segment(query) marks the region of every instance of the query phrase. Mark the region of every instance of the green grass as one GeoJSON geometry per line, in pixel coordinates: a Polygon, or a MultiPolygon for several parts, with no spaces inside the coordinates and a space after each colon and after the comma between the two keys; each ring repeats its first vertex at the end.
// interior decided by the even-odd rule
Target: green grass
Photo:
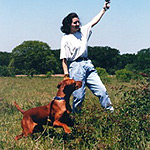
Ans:
{"type": "Polygon", "coordinates": [[[112,150],[141,149],[145,150],[150,148],[150,138],[149,134],[150,128],[149,129],[150,123],[150,110],[147,108],[150,108],[149,96],[150,92],[149,85],[145,80],[139,81],[135,81],[133,80],[129,83],[123,83],[119,82],[112,78],[111,81],[105,84],[108,91],[110,97],[115,108],[115,112],[111,113],[104,111],[101,107],[97,98],[87,89],[87,91],[81,114],[76,115],[70,114],[75,120],[75,125],[71,129],[73,134],[69,135],[65,134],[62,128],[54,128],[50,126],[44,126],[46,135],[41,137],[41,133],[37,133],[32,137],[23,138],[16,142],[14,139],[15,136],[21,133],[22,129],[20,123],[22,118],[22,114],[13,106],[13,101],[15,101],[25,110],[35,107],[47,104],[51,101],[55,95],[56,97],[57,88],[57,84],[63,79],[58,77],[46,78],[30,78],[24,77],[22,78],[0,78],[0,119],[1,117],[0,126],[0,149],[29,150],[31,149],[36,150],[45,150],[49,149],[56,150],[62,150],[60,149],[71,150],[73,149],[78,150],[89,150],[87,149],[95,150],[108,149],[112,150]]]}

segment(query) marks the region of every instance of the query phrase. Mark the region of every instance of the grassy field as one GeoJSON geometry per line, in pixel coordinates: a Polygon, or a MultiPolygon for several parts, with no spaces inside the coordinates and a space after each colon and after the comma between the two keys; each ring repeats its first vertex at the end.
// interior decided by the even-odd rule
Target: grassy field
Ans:
{"type": "Polygon", "coordinates": [[[115,109],[114,113],[107,112],[102,109],[97,98],[87,89],[87,91],[81,114],[76,115],[72,114],[71,115],[75,123],[74,127],[71,127],[72,133],[71,135],[66,135],[62,128],[54,128],[50,126],[44,126],[46,134],[37,133],[32,137],[23,138],[16,142],[14,139],[15,136],[21,133],[21,123],[22,115],[14,106],[12,101],[16,101],[24,110],[43,105],[48,104],[53,98],[56,94],[57,89],[57,85],[62,79],[61,77],[43,78],[30,78],[26,77],[20,78],[6,78],[0,77],[0,119],[1,117],[0,126],[0,149],[6,150],[10,149],[19,150],[63,150],[61,149],[70,150],[81,150],[86,150],[90,149],[99,150],[107,149],[111,150],[120,150],[135,149],[146,150],[150,149],[150,101],[149,103],[150,95],[150,88],[148,82],[145,80],[135,81],[133,80],[129,83],[123,83],[119,82],[112,78],[111,81],[105,84],[115,109]]]}

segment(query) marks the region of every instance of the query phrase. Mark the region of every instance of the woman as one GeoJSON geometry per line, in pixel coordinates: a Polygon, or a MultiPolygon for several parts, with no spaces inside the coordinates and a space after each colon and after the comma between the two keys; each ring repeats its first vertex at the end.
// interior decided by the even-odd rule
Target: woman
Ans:
{"type": "Polygon", "coordinates": [[[62,24],[61,31],[66,34],[62,37],[61,45],[60,58],[62,61],[62,65],[64,73],[64,77],[68,77],[72,78],[77,81],[78,80],[82,81],[82,87],[74,92],[73,94],[74,98],[73,105],[73,112],[79,112],[81,109],[82,103],[84,99],[85,95],[85,86],[87,86],[93,93],[95,95],[99,98],[100,104],[101,104],[103,108],[112,111],[115,109],[112,106],[110,99],[108,95],[105,87],[101,81],[98,75],[96,70],[93,65],[90,59],[88,59],[88,41],[91,34],[91,28],[95,26],[101,19],[104,14],[110,6],[106,1],[102,10],[87,24],[83,26],[82,27],[78,16],[76,13],[71,13],[64,18],[62,24]]]}

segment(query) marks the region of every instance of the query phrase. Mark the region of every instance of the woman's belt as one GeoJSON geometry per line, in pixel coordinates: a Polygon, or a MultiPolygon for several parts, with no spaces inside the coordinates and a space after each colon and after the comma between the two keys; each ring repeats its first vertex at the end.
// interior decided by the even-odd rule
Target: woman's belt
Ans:
{"type": "Polygon", "coordinates": [[[90,58],[86,57],[80,57],[75,60],[76,61],[88,60],[90,58]]]}

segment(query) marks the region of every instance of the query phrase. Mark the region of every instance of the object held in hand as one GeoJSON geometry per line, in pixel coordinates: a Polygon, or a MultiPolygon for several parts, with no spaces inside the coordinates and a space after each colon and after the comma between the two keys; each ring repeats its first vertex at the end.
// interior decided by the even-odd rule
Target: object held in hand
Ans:
{"type": "Polygon", "coordinates": [[[106,3],[103,8],[106,12],[109,8],[110,7],[106,5],[108,4],[109,5],[108,3],[110,3],[110,0],[105,0],[106,3]]]}
{"type": "Polygon", "coordinates": [[[104,1],[110,3],[110,0],[106,0],[104,1]]]}

